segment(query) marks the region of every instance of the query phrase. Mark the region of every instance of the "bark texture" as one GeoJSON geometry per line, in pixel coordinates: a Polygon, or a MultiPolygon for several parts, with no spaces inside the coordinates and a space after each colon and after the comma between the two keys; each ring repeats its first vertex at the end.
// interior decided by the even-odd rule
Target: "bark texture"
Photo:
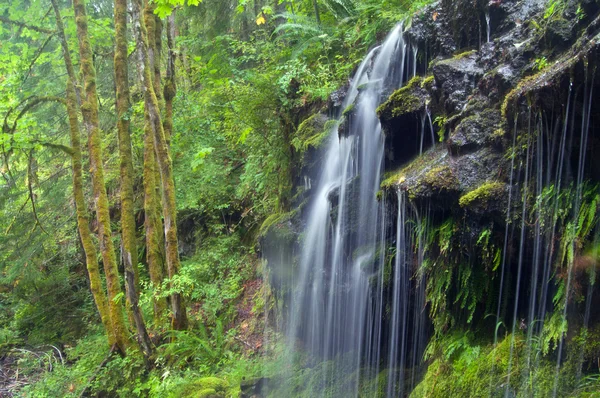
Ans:
{"type": "MultiPolygon", "coordinates": [[[[144,138],[144,199],[147,259],[148,267],[151,281],[155,289],[160,288],[165,276],[165,260],[163,227],[161,215],[162,209],[160,191],[161,179],[156,158],[153,129],[147,111],[145,115],[144,138]]],[[[161,85],[160,64],[162,23],[154,13],[155,6],[147,1],[144,8],[144,23],[147,31],[149,48],[148,53],[154,73],[153,85],[155,89],[161,85]]],[[[160,322],[167,307],[167,302],[165,298],[159,298],[155,297],[153,302],[154,308],[155,321],[160,322]]]]}
{"type": "Polygon", "coordinates": [[[61,14],[56,0],[51,0],[54,11],[57,27],[57,32],[63,52],[64,61],[68,76],[66,95],[67,93],[66,103],[69,125],[71,148],[71,157],[73,176],[73,187],[77,218],[77,226],[86,260],[86,266],[90,282],[90,289],[107,335],[110,347],[116,344],[116,337],[111,322],[106,294],[103,289],[96,249],[89,226],[89,222],[83,187],[82,155],[78,114],[78,107],[80,100],[74,82],[75,74],[68,46],[61,14]]]}
{"type": "Polygon", "coordinates": [[[125,288],[131,316],[135,325],[138,343],[145,357],[149,358],[152,352],[151,343],[138,303],[138,264],[135,217],[134,218],[133,161],[129,119],[128,114],[130,105],[129,100],[129,90],[127,56],[127,0],[115,0],[114,14],[115,28],[115,54],[114,61],[116,88],[116,99],[117,123],[120,163],[121,228],[122,242],[122,258],[124,266],[125,280],[125,288]]]}
{"type": "MultiPolygon", "coordinates": [[[[174,180],[172,173],[172,164],[161,118],[159,102],[156,96],[152,80],[152,68],[148,52],[148,40],[145,25],[142,18],[142,5],[140,0],[133,0],[134,28],[139,59],[138,70],[144,92],[145,108],[153,134],[156,155],[161,177],[163,212],[165,234],[166,260],[168,274],[171,279],[178,273],[180,266],[178,247],[174,180]]],[[[175,292],[171,297],[172,325],[174,329],[181,330],[187,328],[187,316],[182,295],[175,292]]]]}
{"type": "Polygon", "coordinates": [[[83,122],[88,134],[88,143],[93,191],[98,228],[98,233],[106,280],[108,296],[108,303],[110,318],[117,344],[121,352],[125,353],[130,342],[127,337],[122,304],[118,301],[122,292],[120,284],[116,259],[110,223],[109,207],[105,184],[104,172],[102,160],[101,133],[99,126],[97,93],[95,68],[93,64],[93,56],[89,39],[87,18],[84,0],[73,0],[73,4],[77,29],[81,69],[84,82],[84,95],[82,99],[81,111],[83,116],[83,122]]]}
{"type": "Polygon", "coordinates": [[[168,50],[166,76],[164,90],[165,114],[163,124],[167,144],[170,146],[170,142],[173,132],[173,101],[176,95],[175,64],[176,57],[175,48],[175,9],[167,18],[167,44],[168,50]]]}

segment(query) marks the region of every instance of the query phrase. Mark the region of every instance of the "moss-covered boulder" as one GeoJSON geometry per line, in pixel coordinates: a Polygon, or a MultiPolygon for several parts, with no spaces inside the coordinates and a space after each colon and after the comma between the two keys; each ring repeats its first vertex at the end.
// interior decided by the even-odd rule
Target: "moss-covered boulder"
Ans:
{"type": "Polygon", "coordinates": [[[456,196],[460,190],[458,179],[454,170],[449,165],[445,164],[433,168],[427,171],[415,186],[411,187],[408,191],[410,198],[434,197],[443,202],[443,198],[456,196]]]}
{"type": "Polygon", "coordinates": [[[269,238],[269,240],[275,239],[278,244],[288,243],[295,238],[295,234],[293,226],[293,221],[297,211],[292,211],[290,212],[274,213],[265,219],[259,230],[259,239],[269,238]]]}
{"type": "Polygon", "coordinates": [[[406,191],[412,200],[421,201],[429,201],[437,208],[448,209],[453,207],[458,208],[458,201],[461,196],[485,184],[494,175],[501,181],[505,176],[497,174],[504,164],[505,160],[501,153],[489,147],[485,147],[458,157],[450,156],[447,149],[439,146],[436,150],[429,151],[396,171],[386,173],[381,184],[382,194],[390,194],[399,189],[406,191]]]}
{"type": "Polygon", "coordinates": [[[491,215],[496,213],[500,214],[506,210],[507,184],[496,181],[487,181],[474,189],[461,196],[459,200],[459,205],[463,208],[480,215],[491,215]]]}
{"type": "Polygon", "coordinates": [[[394,130],[389,128],[390,124],[401,122],[404,117],[413,117],[422,113],[424,109],[428,95],[427,91],[421,86],[422,78],[418,76],[411,80],[403,87],[397,90],[381,105],[377,109],[377,113],[383,126],[388,128],[387,130],[394,130]]]}
{"type": "Polygon", "coordinates": [[[332,127],[330,119],[325,115],[321,113],[316,113],[303,121],[298,127],[291,142],[296,151],[300,152],[304,152],[311,148],[319,148],[325,140],[332,127]]]}

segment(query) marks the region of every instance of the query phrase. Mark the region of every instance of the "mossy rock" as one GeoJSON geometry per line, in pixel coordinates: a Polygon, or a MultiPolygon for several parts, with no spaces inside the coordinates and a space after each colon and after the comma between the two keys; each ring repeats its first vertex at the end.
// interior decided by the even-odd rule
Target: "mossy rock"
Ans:
{"type": "Polygon", "coordinates": [[[334,127],[336,122],[331,120],[325,115],[317,113],[304,120],[298,127],[296,132],[292,140],[293,147],[299,152],[304,152],[311,148],[319,148],[334,127]]]}
{"type": "Polygon", "coordinates": [[[422,80],[420,85],[422,86],[420,87],[428,91],[432,90],[434,83],[435,85],[435,80],[433,75],[431,74],[422,80]]]}
{"type": "Polygon", "coordinates": [[[377,113],[382,122],[383,123],[390,122],[405,115],[408,115],[422,112],[425,106],[426,100],[428,96],[427,92],[421,87],[422,79],[421,77],[417,76],[410,81],[403,87],[397,90],[381,105],[377,109],[377,113]]]}
{"type": "Polygon", "coordinates": [[[227,381],[217,377],[203,377],[198,379],[187,382],[174,389],[170,395],[172,397],[195,398],[224,398],[228,396],[230,387],[227,381]]]}
{"type": "Polygon", "coordinates": [[[452,168],[447,164],[444,164],[430,169],[423,175],[417,179],[415,184],[407,189],[410,198],[413,199],[435,198],[431,200],[435,200],[438,205],[448,204],[453,202],[460,191],[460,185],[457,176],[452,168]]]}
{"type": "Polygon", "coordinates": [[[440,147],[436,150],[427,152],[422,155],[415,158],[409,163],[397,170],[386,172],[380,186],[381,190],[387,192],[399,189],[409,190],[418,184],[423,177],[425,173],[434,168],[444,164],[448,156],[447,152],[444,148],[440,147]]]}
{"type": "Polygon", "coordinates": [[[279,236],[286,236],[294,233],[291,228],[292,220],[296,213],[296,211],[290,211],[292,212],[275,213],[266,218],[259,230],[259,237],[263,238],[273,231],[279,236]]]}
{"type": "Polygon", "coordinates": [[[514,111],[514,107],[522,97],[536,93],[545,88],[560,81],[561,78],[570,74],[574,66],[586,58],[596,50],[600,44],[600,40],[596,33],[596,27],[600,22],[600,16],[597,16],[590,24],[589,29],[585,30],[574,45],[559,58],[556,60],[549,62],[549,66],[545,68],[533,75],[525,77],[519,81],[516,87],[505,96],[501,108],[502,116],[507,118],[509,123],[514,111]]]}
{"type": "Polygon", "coordinates": [[[353,113],[355,109],[356,106],[355,103],[350,103],[342,112],[342,116],[347,117],[353,113]]]}
{"type": "Polygon", "coordinates": [[[506,188],[506,184],[499,182],[491,181],[485,183],[473,190],[463,195],[459,200],[459,205],[463,208],[477,208],[483,211],[487,210],[491,207],[490,205],[498,202],[505,194],[506,188]]]}
{"type": "Polygon", "coordinates": [[[424,179],[424,183],[430,185],[435,191],[442,192],[456,190],[458,186],[458,180],[453,170],[447,165],[442,165],[444,166],[437,167],[427,172],[424,179]]]}

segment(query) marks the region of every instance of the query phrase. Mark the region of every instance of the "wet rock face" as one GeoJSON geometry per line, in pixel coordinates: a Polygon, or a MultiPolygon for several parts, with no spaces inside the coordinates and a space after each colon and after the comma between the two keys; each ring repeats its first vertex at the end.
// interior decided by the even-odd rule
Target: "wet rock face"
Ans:
{"type": "Polygon", "coordinates": [[[449,113],[460,112],[464,106],[468,97],[476,86],[479,80],[484,75],[484,70],[478,65],[476,52],[470,52],[436,62],[432,69],[436,84],[442,90],[442,100],[445,110],[449,113]]]}
{"type": "Polygon", "coordinates": [[[514,119],[525,120],[529,109],[551,109],[557,103],[567,103],[560,93],[567,93],[570,79],[575,76],[574,86],[583,85],[584,65],[597,63],[600,40],[597,35],[600,30],[599,3],[591,1],[569,2],[557,17],[544,16],[548,5],[545,0],[495,0],[482,2],[477,0],[442,0],[432,4],[413,17],[407,36],[411,42],[419,45],[419,51],[434,59],[421,74],[433,74],[433,80],[426,85],[423,77],[420,84],[411,83],[394,93],[379,109],[380,120],[387,135],[386,148],[398,161],[393,165],[396,170],[381,186],[405,190],[412,200],[430,203],[435,207],[503,221],[501,214],[506,209],[503,199],[508,176],[510,154],[506,152],[510,144],[507,132],[512,130],[514,119]],[[437,134],[444,135],[445,142],[419,157],[412,144],[421,133],[419,121],[425,110],[429,111],[437,134]],[[488,15],[492,32],[490,42],[479,41],[479,30],[485,33],[488,15]],[[466,36],[477,38],[476,42],[466,36]]]}
{"type": "Polygon", "coordinates": [[[387,166],[402,164],[419,154],[422,149],[432,146],[431,129],[427,113],[427,107],[432,100],[427,90],[433,79],[416,77],[403,87],[393,93],[377,110],[386,138],[386,162],[387,166]]]}
{"type": "Polygon", "coordinates": [[[464,118],[457,126],[448,139],[448,147],[453,155],[463,154],[488,145],[499,145],[503,134],[503,130],[501,130],[501,117],[500,112],[496,109],[486,109],[481,112],[478,112],[471,116],[464,118]]]}

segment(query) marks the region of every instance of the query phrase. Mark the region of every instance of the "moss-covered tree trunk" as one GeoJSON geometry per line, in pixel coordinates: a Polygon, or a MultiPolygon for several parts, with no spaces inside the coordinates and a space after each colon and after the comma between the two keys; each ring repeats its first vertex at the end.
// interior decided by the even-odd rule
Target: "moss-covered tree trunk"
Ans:
{"type": "Polygon", "coordinates": [[[122,292],[120,284],[110,222],[108,198],[105,185],[101,139],[101,131],[99,125],[97,92],[96,85],[96,72],[93,63],[93,56],[89,37],[85,5],[83,0],[73,0],[73,4],[77,30],[81,67],[84,83],[84,92],[81,108],[84,125],[88,134],[88,143],[93,191],[98,228],[99,239],[104,268],[107,287],[109,313],[117,344],[121,352],[125,353],[130,342],[127,336],[122,306],[119,299],[122,292]]]}
{"type": "Polygon", "coordinates": [[[164,90],[165,114],[163,124],[167,145],[170,145],[170,141],[173,133],[173,101],[176,95],[175,64],[176,59],[175,48],[175,10],[167,17],[167,46],[168,50],[166,76],[164,90]]]}
{"type": "Polygon", "coordinates": [[[137,266],[138,262],[136,235],[136,226],[134,214],[134,197],[133,182],[134,176],[130,130],[130,124],[128,114],[130,105],[129,100],[129,89],[127,55],[127,0],[115,0],[114,14],[115,30],[115,54],[114,61],[116,88],[116,99],[117,123],[120,163],[121,228],[122,242],[122,260],[124,265],[125,281],[125,287],[130,313],[135,325],[138,342],[146,359],[150,356],[152,352],[150,339],[139,307],[138,278],[137,266]]]}
{"type": "MultiPolygon", "coordinates": [[[[164,132],[158,99],[157,99],[152,81],[152,68],[148,53],[148,40],[146,30],[142,16],[142,7],[141,0],[133,0],[133,21],[139,58],[138,69],[144,93],[145,109],[152,129],[157,160],[161,177],[163,212],[165,234],[166,260],[168,274],[171,279],[179,272],[180,264],[178,249],[178,243],[176,219],[176,210],[174,180],[172,173],[172,164],[167,143],[164,132]]],[[[179,330],[187,328],[187,316],[182,296],[178,293],[173,293],[171,297],[172,321],[173,328],[179,330]]]]}
{"type": "MultiPolygon", "coordinates": [[[[146,117],[144,132],[144,166],[143,170],[144,192],[144,200],[146,243],[146,259],[151,281],[156,290],[160,287],[164,279],[164,257],[162,233],[162,221],[160,215],[160,198],[157,194],[157,189],[160,183],[158,179],[158,169],[154,147],[154,140],[153,131],[150,125],[150,119],[146,117]]],[[[153,301],[155,322],[159,322],[162,317],[167,306],[166,299],[154,297],[153,301]]]]}
{"type": "Polygon", "coordinates": [[[78,106],[79,102],[74,83],[75,73],[70,55],[61,14],[56,0],[51,0],[52,6],[54,10],[57,27],[57,34],[62,48],[65,66],[67,71],[68,78],[66,90],[66,103],[70,134],[73,192],[77,218],[77,226],[85,256],[87,269],[92,295],[106,333],[110,347],[117,342],[111,323],[106,295],[103,289],[96,249],[89,226],[89,222],[83,187],[82,152],[80,138],[80,130],[78,116],[78,106]]]}
{"type": "Polygon", "coordinates": [[[71,157],[73,176],[73,188],[77,219],[77,225],[83,248],[85,253],[86,265],[90,283],[90,288],[95,303],[100,315],[101,320],[107,334],[109,345],[112,346],[117,342],[111,323],[106,295],[103,289],[99,268],[96,248],[90,231],[83,188],[82,165],[82,158],[76,96],[74,85],[69,77],[67,87],[67,108],[70,131],[70,139],[72,151],[71,157]]]}
{"type": "MultiPolygon", "coordinates": [[[[144,136],[144,198],[147,262],[151,281],[155,289],[159,288],[165,278],[165,269],[164,238],[161,214],[162,210],[160,192],[160,175],[156,159],[153,130],[150,124],[149,116],[146,111],[145,117],[144,136]]],[[[155,87],[161,87],[160,73],[161,21],[154,13],[154,5],[146,1],[144,12],[144,21],[149,39],[149,45],[151,49],[149,55],[154,72],[153,83],[155,87]],[[154,44],[153,48],[150,44],[154,44]]],[[[154,297],[153,301],[155,322],[160,322],[167,307],[167,299],[154,297]]]]}

